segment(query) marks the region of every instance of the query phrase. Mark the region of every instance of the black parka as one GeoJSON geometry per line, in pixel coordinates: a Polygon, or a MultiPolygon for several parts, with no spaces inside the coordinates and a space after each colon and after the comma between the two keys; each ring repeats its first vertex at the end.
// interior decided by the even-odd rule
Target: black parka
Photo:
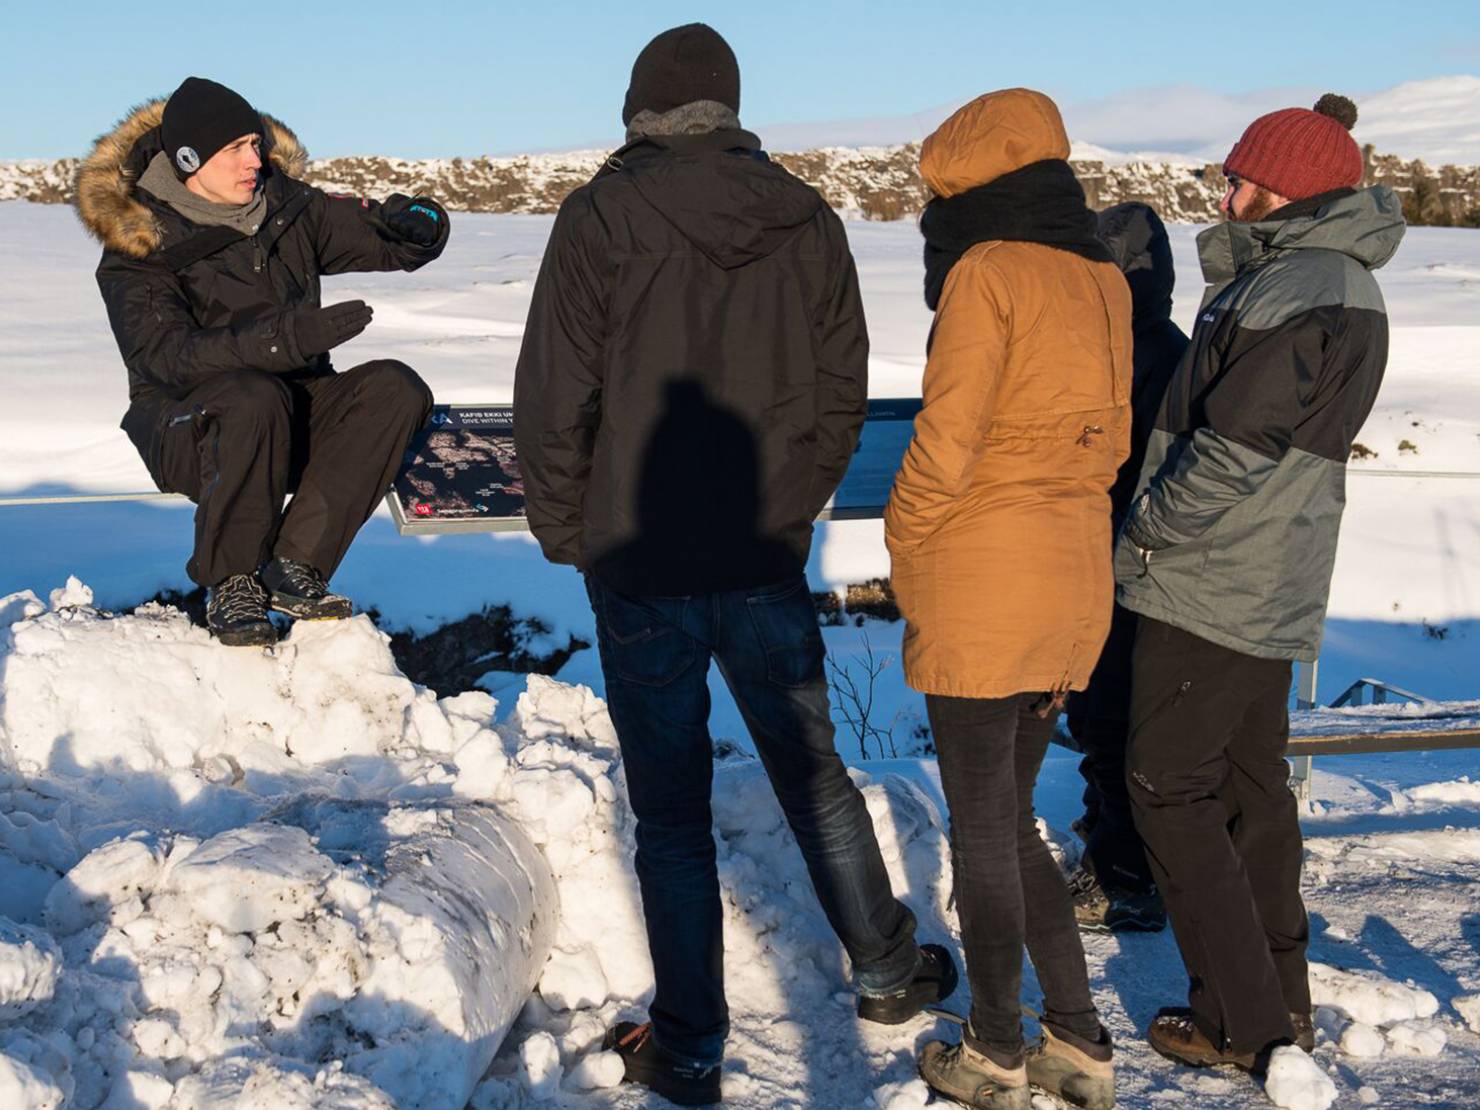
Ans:
{"type": "Polygon", "coordinates": [[[1130,454],[1120,468],[1110,492],[1113,518],[1117,530],[1138,490],[1140,475],[1158,409],[1190,340],[1171,319],[1175,272],[1167,228],[1152,207],[1140,202],[1126,202],[1098,212],[1098,237],[1109,247],[1130,288],[1133,306],[1133,339],[1132,426],[1130,454]]]}
{"type": "Polygon", "coordinates": [[[78,171],[76,206],[83,223],[105,246],[96,276],[129,377],[130,425],[147,424],[151,413],[217,373],[253,368],[289,377],[333,374],[328,354],[308,354],[299,347],[294,312],[320,305],[320,275],[352,271],[412,270],[439,256],[449,229],[444,219],[439,242],[426,248],[398,240],[382,228],[377,201],[329,195],[297,179],[307,156],[290,129],[265,116],[263,183],[268,205],[261,229],[251,237],[231,228],[198,226],[136,185],[161,143],[158,125],[164,103],[157,100],[138,109],[98,142],[78,171]]]}
{"type": "Polygon", "coordinates": [[[848,467],[866,410],[867,335],[855,268],[842,224],[815,190],[767,159],[754,135],[731,130],[707,135],[641,140],[620,151],[591,183],[567,197],[555,222],[536,284],[515,380],[515,434],[532,529],[550,560],[578,565],[624,593],[674,596],[767,584],[801,572],[809,550],[812,524],[848,467]]]}

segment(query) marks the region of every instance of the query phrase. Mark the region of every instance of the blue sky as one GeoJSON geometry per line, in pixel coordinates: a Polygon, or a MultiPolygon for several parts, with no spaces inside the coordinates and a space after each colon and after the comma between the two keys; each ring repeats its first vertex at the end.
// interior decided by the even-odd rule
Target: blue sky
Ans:
{"type": "Polygon", "coordinates": [[[607,144],[620,137],[619,113],[633,57],[653,33],[699,19],[720,29],[737,51],[742,71],[742,120],[764,134],[764,124],[899,115],[965,99],[991,88],[1027,83],[1064,100],[1090,99],[1145,86],[1192,84],[1231,94],[1292,85],[1364,93],[1414,79],[1480,70],[1480,1],[1446,0],[1397,7],[1386,2],[1308,0],[1278,7],[1278,17],[1260,26],[1266,6],[1246,2],[1129,4],[971,0],[908,3],[759,0],[724,4],[638,0],[629,3],[497,2],[355,3],[259,0],[232,4],[79,0],[64,6],[17,5],[7,16],[4,65],[0,67],[0,158],[67,156],[80,153],[133,103],[168,92],[189,73],[221,80],[293,127],[315,155],[370,153],[415,157],[503,153],[607,144]]]}

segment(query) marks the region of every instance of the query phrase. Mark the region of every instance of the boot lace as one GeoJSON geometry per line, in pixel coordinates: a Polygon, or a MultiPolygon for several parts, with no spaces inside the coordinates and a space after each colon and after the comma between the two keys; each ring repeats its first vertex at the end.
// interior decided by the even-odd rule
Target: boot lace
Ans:
{"type": "Polygon", "coordinates": [[[212,590],[209,608],[212,616],[232,622],[266,619],[267,594],[255,575],[249,574],[237,574],[229,577],[212,590]]]}
{"type": "Polygon", "coordinates": [[[316,568],[309,564],[280,557],[276,559],[281,579],[278,591],[299,597],[317,600],[324,598],[328,593],[327,584],[316,568]]]}

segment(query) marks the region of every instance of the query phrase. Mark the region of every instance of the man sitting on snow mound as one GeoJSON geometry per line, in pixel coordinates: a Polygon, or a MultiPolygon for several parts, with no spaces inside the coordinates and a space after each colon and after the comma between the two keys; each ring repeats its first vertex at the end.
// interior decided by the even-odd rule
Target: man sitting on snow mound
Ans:
{"type": "Polygon", "coordinates": [[[186,572],[208,591],[209,630],[225,645],[268,645],[277,640],[267,608],[300,618],[335,619],[350,615],[349,599],[329,593],[326,583],[396,473],[409,440],[430,415],[431,392],[410,366],[379,359],[336,374],[326,352],[363,331],[373,312],[362,300],[320,306],[320,276],[349,271],[413,270],[439,256],[448,239],[448,218],[436,201],[395,195],[383,203],[326,194],[300,181],[308,156],[292,132],[220,84],[191,76],[167,99],[140,106],[98,142],[79,170],[75,202],[83,223],[105,246],[97,278],[128,374],[130,405],[122,424],[160,489],[184,494],[196,503],[194,551],[186,572]]]}
{"type": "Polygon", "coordinates": [[[1309,930],[1300,890],[1302,840],[1285,761],[1292,660],[1313,661],[1319,649],[1344,500],[1345,461],[1379,390],[1387,357],[1388,323],[1374,271],[1393,257],[1405,230],[1399,200],[1385,187],[1362,188],[1363,156],[1349,133],[1357,114],[1350,100],[1327,94],[1311,109],[1288,108],[1254,120],[1225,160],[1227,221],[1197,237],[1207,289],[1189,347],[1165,395],[1148,444],[1142,478],[1116,550],[1117,601],[1139,617],[1133,654],[1127,775],[1132,810],[1189,975],[1188,1006],[1163,1010],[1148,1030],[1151,1047],[1179,1063],[1260,1068],[1277,1047],[1314,1044],[1306,953],[1309,930]]]}
{"type": "Polygon", "coordinates": [[[554,224],[534,292],[515,381],[514,422],[531,526],[548,559],[584,570],[594,612],[608,705],[619,739],[636,830],[636,865],[656,983],[647,1024],[618,1023],[605,1042],[624,1058],[626,1076],[685,1106],[717,1102],[728,1020],[723,977],[722,908],[711,807],[712,763],[707,675],[714,659],[738,703],[827,915],[850,957],[862,1019],[899,1024],[951,993],[958,977],[949,955],[938,945],[916,946],[913,914],[894,897],[867,807],[834,748],[822,640],[804,572],[814,520],[844,475],[866,413],[867,337],[855,268],[842,223],[814,190],[771,161],[739,120],[739,71],[729,45],[710,27],[694,23],[657,36],[635,62],[623,114],[629,139],[590,183],[567,197],[554,224]]]}

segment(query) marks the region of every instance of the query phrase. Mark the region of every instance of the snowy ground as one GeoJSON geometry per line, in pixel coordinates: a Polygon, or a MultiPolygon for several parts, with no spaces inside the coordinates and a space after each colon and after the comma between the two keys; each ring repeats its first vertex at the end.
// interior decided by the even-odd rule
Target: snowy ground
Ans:
{"type": "MultiPolygon", "coordinates": [[[[149,1106],[384,1106],[366,1075],[406,1105],[455,1106],[539,950],[539,863],[511,869],[521,829],[551,868],[562,912],[539,988],[473,1099],[475,1108],[532,1104],[546,1094],[580,1105],[642,1106],[638,1093],[607,1089],[612,1060],[587,1053],[603,1022],[637,1012],[650,979],[628,860],[631,836],[593,651],[578,652],[553,682],[491,673],[489,693],[439,701],[404,681],[368,623],[300,630],[272,656],[236,663],[167,611],[106,622],[73,590],[45,602],[0,602],[0,914],[0,960],[0,1107],[29,1104],[5,1084],[30,1075],[35,1104],[72,1084],[72,1105],[149,1106]],[[490,937],[480,950],[435,886],[446,873],[532,922],[528,938],[490,937]],[[502,848],[447,860],[466,823],[518,819],[502,848]],[[433,893],[393,885],[426,858],[433,893]],[[189,861],[212,897],[181,895],[189,861]],[[271,878],[271,898],[241,874],[271,878]]],[[[1470,1106],[1480,1082],[1480,906],[1480,759],[1470,752],[1318,759],[1307,872],[1316,961],[1366,978],[1321,974],[1323,1045],[1317,1055],[1347,1104],[1470,1106]]],[[[734,1025],[724,1090],[736,1106],[917,1106],[911,1054],[936,1029],[923,1021],[894,1032],[852,1021],[842,965],[727,699],[719,699],[714,733],[741,743],[716,780],[734,1025]]],[[[12,264],[0,276],[0,493],[148,490],[148,478],[117,427],[125,382],[91,277],[97,254],[66,209],[2,203],[0,229],[12,264]]],[[[1353,476],[1320,688],[1327,699],[1364,674],[1440,698],[1480,697],[1480,500],[1475,479],[1353,476]]],[[[334,278],[329,296],[370,300],[377,322],[336,356],[340,365],[389,354],[417,366],[443,401],[505,401],[548,218],[459,215],[447,257],[418,274],[334,278]]],[[[1394,320],[1389,382],[1359,440],[1378,453],[1365,471],[1480,471],[1480,235],[1420,228],[1381,276],[1394,320]]],[[[335,582],[394,625],[426,629],[494,602],[590,639],[590,617],[573,574],[545,566],[526,536],[400,539],[382,514],[369,525],[335,582]]],[[[870,621],[824,629],[835,663],[862,678],[866,645],[880,664],[873,721],[891,734],[868,751],[844,724],[839,747],[860,768],[898,888],[919,912],[926,937],[954,935],[935,765],[916,756],[922,705],[899,681],[897,625],[870,621]]],[[[189,512],[168,502],[50,509],[0,508],[0,597],[30,588],[43,599],[75,572],[110,610],[184,584],[189,512]]],[[[1121,1045],[1121,1104],[1140,1107],[1195,1097],[1211,1108],[1254,1105],[1262,1098],[1245,1078],[1176,1072],[1146,1050],[1137,1031],[1182,989],[1174,946],[1162,936],[1087,939],[1097,996],[1121,1045]]],[[[910,225],[851,224],[874,340],[873,395],[916,393],[928,316],[919,300],[918,236],[910,225]]],[[[888,573],[877,521],[823,526],[808,574],[820,590],[888,573]]],[[[1039,809],[1065,853],[1079,789],[1072,756],[1055,751],[1040,783],[1039,809]]],[[[1185,326],[1199,295],[1190,228],[1174,228],[1185,326]]]]}

